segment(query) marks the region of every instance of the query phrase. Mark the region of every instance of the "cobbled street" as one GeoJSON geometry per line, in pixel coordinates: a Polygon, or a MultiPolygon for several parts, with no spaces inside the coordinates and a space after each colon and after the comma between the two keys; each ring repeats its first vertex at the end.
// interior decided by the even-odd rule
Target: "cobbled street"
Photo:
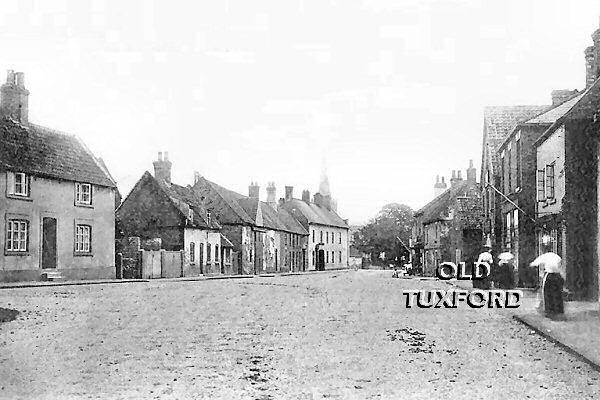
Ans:
{"type": "Polygon", "coordinates": [[[303,275],[202,281],[191,281],[47,287],[0,290],[0,306],[20,311],[16,320],[0,324],[0,398],[125,398],[196,399],[200,398],[245,399],[358,399],[467,398],[472,399],[523,398],[599,398],[600,390],[599,373],[513,320],[509,311],[467,308],[463,302],[458,309],[405,309],[402,289],[450,288],[446,283],[431,280],[391,279],[391,271],[343,271],[303,275]]]}

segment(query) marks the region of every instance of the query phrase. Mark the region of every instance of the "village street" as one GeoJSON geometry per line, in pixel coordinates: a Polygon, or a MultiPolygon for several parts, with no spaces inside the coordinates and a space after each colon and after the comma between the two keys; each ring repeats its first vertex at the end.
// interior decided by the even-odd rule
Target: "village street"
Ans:
{"type": "Polygon", "coordinates": [[[200,281],[188,281],[46,287],[0,290],[0,306],[20,311],[16,320],[0,324],[0,398],[136,398],[311,399],[378,398],[385,399],[436,398],[591,398],[600,396],[600,374],[513,320],[507,310],[467,309],[464,303],[457,309],[405,309],[402,289],[449,288],[448,284],[434,280],[392,279],[390,271],[366,271],[358,270],[286,276],[200,281]]]}

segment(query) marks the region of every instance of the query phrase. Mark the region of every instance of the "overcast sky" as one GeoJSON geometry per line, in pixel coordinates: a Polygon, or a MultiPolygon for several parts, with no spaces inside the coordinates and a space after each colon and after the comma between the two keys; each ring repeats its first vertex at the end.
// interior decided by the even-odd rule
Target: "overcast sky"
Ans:
{"type": "Polygon", "coordinates": [[[340,214],[352,223],[366,223],[383,205],[395,201],[418,209],[431,199],[436,174],[449,176],[452,169],[465,169],[472,158],[480,169],[483,114],[484,105],[549,104],[551,89],[583,88],[585,81],[584,48],[592,44],[590,35],[599,25],[600,4],[597,0],[557,1],[378,0],[168,1],[1,1],[0,6],[0,71],[11,69],[25,72],[26,87],[30,90],[30,121],[79,135],[97,156],[104,158],[124,196],[147,169],[151,171],[158,151],[168,151],[173,164],[173,181],[184,185],[193,182],[193,170],[222,185],[245,194],[251,180],[259,182],[264,200],[267,181],[275,181],[281,198],[285,185],[294,186],[296,198],[304,188],[316,192],[324,164],[327,168],[333,196],[338,200],[340,214]]]}

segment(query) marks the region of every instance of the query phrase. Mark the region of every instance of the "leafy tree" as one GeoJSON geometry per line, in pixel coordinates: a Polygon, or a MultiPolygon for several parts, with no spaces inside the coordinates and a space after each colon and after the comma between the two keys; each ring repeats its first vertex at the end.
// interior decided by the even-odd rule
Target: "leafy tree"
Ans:
{"type": "Polygon", "coordinates": [[[355,236],[355,246],[361,251],[365,253],[371,254],[371,262],[376,263],[385,261],[387,263],[394,262],[397,258],[399,261],[403,255],[407,260],[409,252],[404,246],[408,246],[411,230],[414,223],[414,211],[408,206],[396,203],[386,204],[378,213],[377,216],[359,230],[355,236]],[[385,260],[378,259],[379,255],[384,252],[385,254],[385,260]],[[403,245],[398,238],[405,244],[403,245]]]}

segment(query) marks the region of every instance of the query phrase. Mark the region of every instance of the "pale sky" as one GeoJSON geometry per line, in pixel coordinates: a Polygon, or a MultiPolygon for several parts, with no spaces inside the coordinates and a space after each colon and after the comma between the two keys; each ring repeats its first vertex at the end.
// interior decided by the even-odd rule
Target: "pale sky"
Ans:
{"type": "Polygon", "coordinates": [[[339,213],[353,224],[368,222],[385,203],[401,202],[417,209],[432,199],[436,174],[449,176],[452,169],[464,169],[473,158],[479,175],[484,105],[549,104],[551,89],[582,89],[585,82],[584,49],[592,44],[590,36],[600,23],[599,1],[380,0],[166,1],[48,1],[0,1],[0,80],[4,82],[6,69],[23,70],[30,95],[30,121],[80,136],[97,156],[103,157],[124,196],[147,169],[151,172],[158,151],[168,151],[173,164],[173,181],[183,185],[192,183],[194,169],[221,185],[246,194],[249,181],[259,181],[263,200],[267,181],[275,181],[281,198],[286,184],[293,186],[297,198],[304,188],[316,192],[324,163],[327,167],[332,194],[338,201],[339,213]]]}

